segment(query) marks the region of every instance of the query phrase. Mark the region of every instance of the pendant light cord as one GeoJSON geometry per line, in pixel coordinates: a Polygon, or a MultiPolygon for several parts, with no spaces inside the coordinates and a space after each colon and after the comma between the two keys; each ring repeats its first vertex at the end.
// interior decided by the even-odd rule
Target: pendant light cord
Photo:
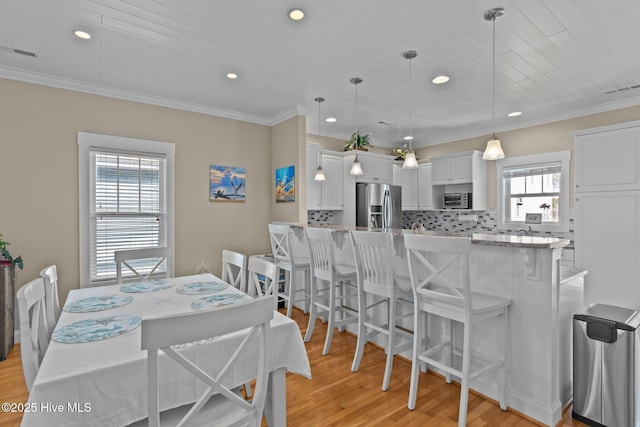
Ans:
{"type": "Polygon", "coordinates": [[[493,16],[492,20],[493,22],[493,33],[492,62],[492,115],[493,133],[495,133],[495,45],[496,41],[495,32],[495,26],[496,16],[493,16]]]}
{"type": "Polygon", "coordinates": [[[409,134],[410,138],[409,143],[410,147],[410,151],[414,151],[412,149],[412,142],[413,138],[412,133],[412,95],[413,91],[412,86],[412,59],[414,58],[409,58],[410,68],[409,72],[410,82],[410,102],[409,123],[409,134]]]}

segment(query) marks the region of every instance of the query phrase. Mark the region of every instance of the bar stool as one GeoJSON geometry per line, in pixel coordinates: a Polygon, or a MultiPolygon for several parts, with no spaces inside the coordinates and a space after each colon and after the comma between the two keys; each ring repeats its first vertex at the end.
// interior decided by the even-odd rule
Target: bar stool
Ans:
{"type": "Polygon", "coordinates": [[[410,389],[408,404],[410,410],[415,409],[420,364],[424,363],[445,371],[447,382],[451,381],[451,374],[461,378],[461,387],[458,426],[465,426],[468,401],[469,381],[477,376],[500,369],[502,373],[499,385],[500,409],[507,410],[507,385],[509,337],[508,330],[508,316],[511,300],[505,298],[471,291],[470,286],[469,256],[471,249],[471,239],[467,237],[449,237],[407,234],[404,237],[414,298],[414,340],[410,389]],[[502,318],[503,351],[502,359],[494,362],[484,362],[474,357],[480,366],[471,371],[471,348],[473,324],[495,317],[502,318]],[[431,346],[428,342],[425,324],[428,315],[440,316],[448,320],[450,335],[449,340],[431,346]],[[464,330],[462,357],[462,368],[454,366],[454,355],[459,355],[455,348],[455,339],[452,321],[462,323],[464,330]],[[457,285],[451,282],[451,277],[462,281],[457,285]],[[444,355],[445,363],[440,360],[436,355],[444,355]],[[427,343],[426,348],[422,349],[423,343],[427,343]]]}
{"type": "Polygon", "coordinates": [[[291,312],[294,302],[305,301],[304,309],[305,313],[308,311],[308,304],[310,300],[309,283],[308,277],[310,276],[310,262],[308,256],[308,251],[304,244],[304,232],[301,240],[303,243],[298,245],[294,245],[291,238],[293,234],[289,225],[283,224],[268,224],[272,251],[277,270],[278,276],[281,269],[285,271],[285,282],[284,289],[278,289],[278,298],[287,302],[287,316],[291,318],[291,312]],[[297,288],[294,278],[301,272],[304,277],[304,284],[302,288],[297,288]],[[301,298],[296,298],[296,294],[303,294],[301,298]]]}
{"type": "Polygon", "coordinates": [[[345,305],[346,301],[356,296],[357,290],[356,282],[357,278],[355,265],[336,262],[334,251],[333,231],[331,229],[306,227],[306,232],[309,256],[311,262],[310,313],[308,325],[304,340],[306,342],[310,341],[317,317],[323,313],[327,314],[327,332],[322,355],[328,355],[334,329],[339,327],[340,331],[346,325],[357,322],[357,311],[345,305]],[[322,297],[328,293],[328,300],[323,301],[322,297]]]}
{"type": "Polygon", "coordinates": [[[397,328],[397,321],[412,314],[398,316],[397,311],[397,302],[412,303],[412,294],[408,288],[404,290],[399,287],[396,279],[393,237],[391,233],[378,232],[350,231],[356,264],[358,291],[358,334],[356,350],[351,370],[358,371],[363,354],[365,345],[371,337],[379,333],[387,336],[385,351],[387,355],[382,390],[386,391],[389,387],[394,355],[411,348],[413,340],[411,332],[397,328]],[[372,308],[386,303],[387,309],[386,314],[380,322],[376,322],[376,313],[372,313],[372,308]],[[371,304],[367,305],[368,296],[374,300],[371,304]]]}

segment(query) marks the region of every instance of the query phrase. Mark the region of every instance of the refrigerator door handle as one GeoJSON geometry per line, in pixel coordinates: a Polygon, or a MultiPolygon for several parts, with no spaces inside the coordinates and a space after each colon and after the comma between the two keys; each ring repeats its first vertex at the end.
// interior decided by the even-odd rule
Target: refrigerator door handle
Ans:
{"type": "Polygon", "coordinates": [[[383,228],[389,228],[390,226],[392,210],[391,207],[391,199],[390,194],[388,189],[386,189],[384,194],[383,207],[383,228]]]}

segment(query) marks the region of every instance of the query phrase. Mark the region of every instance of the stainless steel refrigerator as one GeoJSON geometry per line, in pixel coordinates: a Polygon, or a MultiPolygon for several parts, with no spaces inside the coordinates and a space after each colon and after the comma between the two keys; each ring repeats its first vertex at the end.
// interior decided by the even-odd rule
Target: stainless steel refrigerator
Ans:
{"type": "Polygon", "coordinates": [[[372,183],[356,183],[356,226],[374,228],[395,228],[402,229],[401,191],[401,187],[395,185],[372,183]]]}

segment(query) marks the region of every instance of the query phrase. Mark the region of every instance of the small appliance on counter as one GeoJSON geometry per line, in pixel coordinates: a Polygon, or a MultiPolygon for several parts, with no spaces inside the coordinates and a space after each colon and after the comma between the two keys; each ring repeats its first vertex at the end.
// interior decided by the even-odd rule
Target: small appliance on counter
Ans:
{"type": "Polygon", "coordinates": [[[374,228],[393,228],[402,229],[401,195],[401,187],[396,185],[372,183],[356,183],[356,226],[374,228]]]}
{"type": "Polygon", "coordinates": [[[472,209],[472,193],[466,192],[460,192],[458,193],[444,193],[444,199],[443,206],[444,208],[467,209],[472,209]]]}

